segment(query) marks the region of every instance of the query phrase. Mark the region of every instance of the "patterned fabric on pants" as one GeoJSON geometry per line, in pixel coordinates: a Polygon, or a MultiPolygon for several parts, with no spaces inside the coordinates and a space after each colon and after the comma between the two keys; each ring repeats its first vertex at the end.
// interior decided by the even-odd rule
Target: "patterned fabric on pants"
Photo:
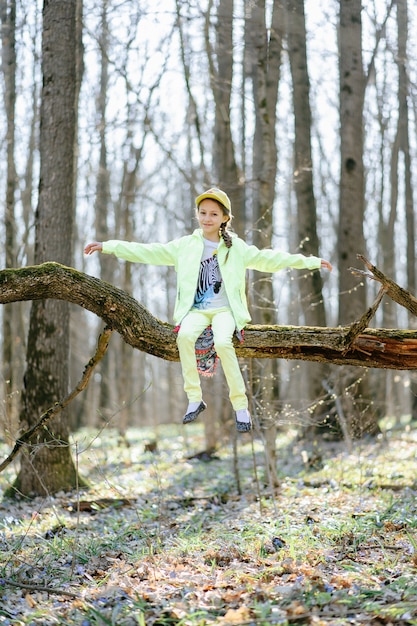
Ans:
{"type": "Polygon", "coordinates": [[[177,339],[177,343],[179,351],[184,382],[184,389],[190,402],[198,402],[202,400],[202,394],[200,380],[197,368],[195,349],[195,342],[204,329],[211,325],[214,338],[214,346],[222,364],[223,371],[229,388],[229,396],[234,410],[244,409],[248,407],[248,403],[244,382],[232,340],[235,329],[235,321],[230,309],[226,307],[206,310],[193,309],[186,315],[181,324],[177,339]]]}

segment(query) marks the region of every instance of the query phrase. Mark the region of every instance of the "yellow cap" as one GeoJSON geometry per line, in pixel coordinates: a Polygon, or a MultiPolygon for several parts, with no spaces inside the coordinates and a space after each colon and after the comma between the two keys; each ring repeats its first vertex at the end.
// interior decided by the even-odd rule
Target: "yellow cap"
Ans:
{"type": "Polygon", "coordinates": [[[226,193],[221,190],[217,188],[210,188],[210,189],[201,194],[196,198],[195,202],[197,207],[198,207],[201,202],[205,199],[212,199],[216,200],[222,204],[229,212],[231,215],[231,203],[229,198],[226,193]]]}

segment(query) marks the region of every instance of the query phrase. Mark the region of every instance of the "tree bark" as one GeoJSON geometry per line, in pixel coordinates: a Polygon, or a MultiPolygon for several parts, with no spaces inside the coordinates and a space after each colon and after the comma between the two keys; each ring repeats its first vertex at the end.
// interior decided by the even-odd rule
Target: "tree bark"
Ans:
{"type": "MultiPolygon", "coordinates": [[[[286,0],[286,27],[292,84],[292,97],[294,116],[294,185],[297,201],[297,219],[300,250],[303,254],[319,256],[319,243],[317,231],[317,215],[313,181],[313,169],[311,140],[312,122],[310,103],[310,83],[307,65],[307,40],[304,4],[304,0],[286,0]]],[[[306,325],[326,326],[326,316],[322,290],[323,284],[320,271],[304,272],[298,283],[302,303],[301,307],[306,325]]],[[[323,419],[330,411],[329,403],[321,403],[317,401],[323,394],[323,382],[328,376],[328,367],[324,366],[306,368],[307,379],[302,386],[308,391],[308,403],[316,408],[312,415],[313,431],[319,420],[321,431],[330,424],[323,425],[323,419]]]]}
{"type": "MultiPolygon", "coordinates": [[[[398,152],[396,165],[397,169],[394,174],[398,186],[399,175],[403,170],[403,180],[405,200],[406,241],[407,277],[407,289],[415,294],[416,288],[416,272],[415,235],[415,221],[412,173],[413,167],[410,148],[410,136],[408,99],[410,91],[410,82],[407,68],[409,63],[407,51],[408,31],[408,0],[397,0],[397,29],[398,51],[396,58],[398,66],[398,119],[396,143],[398,151],[402,152],[404,160],[403,167],[398,168],[398,152]]],[[[413,419],[417,418],[417,382],[416,377],[412,375],[410,384],[411,396],[411,410],[413,419]]],[[[416,328],[416,320],[409,316],[409,323],[412,328],[416,328]]],[[[396,199],[398,200],[398,187],[396,199]]]]}
{"type": "Polygon", "coordinates": [[[358,252],[366,254],[363,229],[364,207],[363,127],[363,109],[365,82],[362,58],[361,0],[340,0],[339,61],[340,138],[341,144],[339,222],[337,247],[338,253],[339,287],[339,323],[343,325],[351,318],[359,317],[366,305],[366,286],[358,286],[358,281],[347,271],[358,252]]]}
{"type": "MultiPolygon", "coordinates": [[[[16,263],[16,239],[15,200],[17,181],[15,158],[15,114],[16,92],[16,43],[15,39],[16,23],[16,0],[3,0],[0,11],[2,51],[2,68],[4,79],[4,100],[7,123],[6,139],[7,147],[7,175],[4,220],[5,239],[4,244],[6,267],[14,267],[16,263]]],[[[17,333],[16,311],[10,307],[6,307],[3,313],[2,351],[4,400],[4,417],[2,428],[7,437],[13,437],[17,427],[17,418],[15,397],[13,393],[16,381],[16,369],[15,346],[13,338],[17,333]]]]}
{"type": "MultiPolygon", "coordinates": [[[[366,305],[366,285],[359,283],[347,270],[358,249],[362,254],[366,253],[363,227],[365,203],[365,184],[363,154],[364,143],[363,136],[363,113],[365,89],[365,77],[362,52],[362,24],[361,20],[362,0],[340,0],[339,27],[339,93],[340,115],[340,188],[338,238],[337,242],[339,279],[339,324],[346,324],[348,319],[359,317],[366,305]]],[[[365,433],[376,434],[379,430],[377,413],[372,405],[368,377],[350,368],[338,375],[334,385],[338,394],[346,404],[344,411],[352,426],[352,430],[363,429],[362,433],[352,431],[352,436],[360,437],[365,433]]]]}
{"type": "MultiPolygon", "coordinates": [[[[108,165],[107,148],[107,105],[109,82],[109,42],[108,1],[104,0],[102,4],[101,15],[98,37],[98,42],[100,53],[100,78],[96,100],[100,150],[99,151],[99,160],[96,183],[95,214],[96,237],[98,241],[105,241],[114,237],[109,236],[108,218],[111,201],[110,184],[110,173],[108,165]]],[[[100,365],[99,412],[107,417],[111,406],[111,381],[112,377],[111,368],[111,359],[105,359],[100,365]]],[[[106,259],[101,255],[99,256],[100,272],[102,279],[110,283],[114,282],[116,260],[113,256],[107,264],[106,259]]]]}
{"type": "MultiPolygon", "coordinates": [[[[205,43],[209,68],[210,84],[214,102],[214,114],[212,160],[212,174],[207,182],[208,186],[218,186],[226,190],[231,200],[233,217],[233,225],[238,233],[243,233],[245,227],[244,198],[243,187],[240,181],[239,169],[237,163],[231,125],[231,103],[234,65],[233,59],[234,51],[233,42],[234,0],[221,0],[217,3],[209,0],[205,23],[205,43]],[[214,23],[215,43],[212,46],[211,19],[214,23]]],[[[216,445],[218,438],[216,426],[218,422],[219,413],[210,405],[204,415],[206,449],[216,445]]]]}
{"type": "MultiPolygon", "coordinates": [[[[43,80],[40,131],[40,166],[39,197],[36,215],[35,248],[35,262],[41,263],[52,259],[67,264],[71,263],[74,207],[74,163],[76,116],[76,0],[45,0],[43,8],[42,65],[43,80]]],[[[69,378],[69,302],[39,299],[32,303],[21,414],[21,429],[27,430],[45,409],[68,394],[69,378]]],[[[39,434],[22,456],[20,469],[14,487],[24,495],[53,493],[75,487],[77,483],[76,472],[69,448],[69,427],[67,415],[63,412],[51,421],[48,428],[39,434]]]]}
{"type": "MultiPolygon", "coordinates": [[[[247,17],[245,23],[245,52],[246,64],[249,68],[255,107],[255,128],[252,159],[253,181],[251,187],[254,225],[253,240],[254,244],[261,248],[272,248],[275,185],[277,169],[276,125],[276,113],[281,64],[282,42],[282,7],[277,3],[273,4],[270,28],[267,24],[265,0],[260,0],[247,7],[247,17]]],[[[277,432],[276,407],[279,397],[279,382],[278,361],[272,360],[267,362],[257,363],[251,369],[251,390],[262,415],[261,424],[264,432],[269,468],[269,476],[274,486],[278,484],[276,464],[276,436],[277,432]]],[[[251,288],[252,298],[257,301],[254,310],[254,321],[260,324],[273,324],[276,320],[276,310],[272,278],[271,274],[256,273],[256,280],[252,281],[251,288]]]]}
{"type": "Polygon", "coordinates": [[[214,180],[207,181],[209,185],[215,184],[226,190],[231,200],[234,219],[234,226],[237,232],[241,234],[244,232],[244,198],[243,187],[240,181],[239,169],[236,160],[234,143],[231,130],[231,122],[230,118],[233,75],[233,16],[234,4],[233,0],[219,0],[215,22],[216,43],[214,49],[210,42],[210,20],[212,16],[213,2],[210,0],[205,23],[205,42],[209,67],[210,83],[215,105],[214,117],[214,125],[213,154],[212,159],[214,176],[214,180]]]}

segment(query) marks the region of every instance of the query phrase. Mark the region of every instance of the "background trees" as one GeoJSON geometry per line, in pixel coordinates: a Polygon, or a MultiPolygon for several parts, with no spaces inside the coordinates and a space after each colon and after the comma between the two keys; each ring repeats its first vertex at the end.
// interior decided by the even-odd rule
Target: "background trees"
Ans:
{"type": "MultiPolygon", "coordinates": [[[[83,259],[82,249],[86,239],[119,237],[145,241],[166,240],[193,229],[193,201],[199,190],[212,184],[223,185],[231,195],[238,234],[258,244],[322,255],[335,263],[335,273],[322,284],[320,275],[250,276],[249,293],[255,320],[281,323],[344,324],[353,321],[373,298],[373,287],[366,290],[347,268],[356,264],[356,254],[366,252],[390,277],[414,291],[415,274],[414,180],[412,174],[416,159],[416,43],[409,35],[416,26],[416,9],[405,0],[334,0],[321,7],[314,0],[262,1],[222,0],[201,2],[170,0],[158,6],[149,1],[83,0],[82,59],[75,54],[77,33],[71,46],[52,55],[49,44],[41,49],[41,38],[57,46],[46,18],[68,25],[64,8],[74,10],[74,2],[48,2],[43,16],[38,3],[14,5],[13,0],[1,0],[3,92],[7,117],[1,122],[4,205],[2,229],[6,264],[24,265],[48,258],[77,266],[125,288],[161,319],[171,319],[175,278],[171,270],[114,263],[109,259],[83,259]],[[47,77],[40,101],[41,60],[63,81],[59,90],[47,77]],[[70,132],[76,133],[76,156],[66,152],[65,163],[75,174],[74,182],[55,154],[74,149],[70,132]],[[63,99],[46,112],[47,97],[63,99]],[[83,76],[78,104],[76,76],[83,76]],[[69,208],[76,193],[75,221],[69,208]]],[[[160,418],[176,422],[178,407],[183,405],[182,384],[178,365],[133,352],[114,336],[95,385],[70,409],[67,421],[74,426],[99,424],[111,417],[123,432],[127,425],[155,424],[160,418]]],[[[370,429],[387,408],[398,415],[411,411],[410,396],[397,391],[410,384],[409,375],[369,371],[366,389],[356,386],[360,371],[342,377],[340,368],[322,370],[283,362],[275,372],[263,372],[263,400],[269,404],[272,426],[295,414],[297,425],[308,426],[317,404],[329,411],[327,378],[340,397],[348,387],[355,398],[362,393],[361,411],[372,406],[370,429]],[[388,402],[397,393],[398,402],[388,402]]],[[[75,313],[68,331],[66,313],[54,311],[49,320],[59,340],[49,357],[32,321],[28,356],[23,356],[30,323],[26,307],[2,308],[3,398],[3,425],[10,430],[11,398],[20,398],[22,374],[66,368],[72,384],[94,349],[100,325],[92,315],[75,313]],[[34,354],[43,353],[48,366],[34,368],[34,354]]],[[[62,391],[35,378],[22,400],[32,397],[30,413],[40,411],[40,397],[49,403],[62,391]]],[[[411,321],[387,303],[375,320],[377,324],[407,326],[411,321]]],[[[38,324],[48,320],[40,302],[32,309],[41,311],[38,324]]]]}

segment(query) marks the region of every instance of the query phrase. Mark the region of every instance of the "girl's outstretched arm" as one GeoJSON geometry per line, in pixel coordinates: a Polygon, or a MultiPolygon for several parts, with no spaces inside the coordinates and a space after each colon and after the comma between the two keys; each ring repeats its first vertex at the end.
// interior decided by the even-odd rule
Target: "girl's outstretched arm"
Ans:
{"type": "Polygon", "coordinates": [[[100,242],[91,242],[86,245],[84,249],[84,253],[87,255],[90,255],[95,252],[101,252],[102,250],[102,243],[100,242]]]}
{"type": "Polygon", "coordinates": [[[322,259],[321,262],[321,267],[322,269],[326,269],[330,271],[331,273],[332,269],[332,266],[330,262],[322,259]]]}

